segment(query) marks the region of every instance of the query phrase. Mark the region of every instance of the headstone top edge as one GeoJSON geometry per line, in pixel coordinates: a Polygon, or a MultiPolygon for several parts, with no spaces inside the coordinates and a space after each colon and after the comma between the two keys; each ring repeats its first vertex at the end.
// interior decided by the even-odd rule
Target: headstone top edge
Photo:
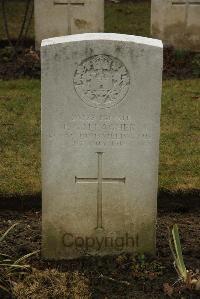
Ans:
{"type": "Polygon", "coordinates": [[[78,34],[65,36],[55,37],[47,39],[44,39],[41,44],[41,48],[54,45],[68,43],[72,42],[91,41],[103,40],[110,41],[111,41],[132,42],[138,44],[143,44],[148,46],[152,46],[160,48],[163,48],[163,44],[161,40],[139,36],[122,34],[110,33],[85,33],[81,34],[78,34]]]}

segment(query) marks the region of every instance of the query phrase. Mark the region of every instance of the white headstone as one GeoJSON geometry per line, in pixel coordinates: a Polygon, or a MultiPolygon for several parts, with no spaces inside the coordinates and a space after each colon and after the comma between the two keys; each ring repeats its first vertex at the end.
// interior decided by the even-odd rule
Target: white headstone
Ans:
{"type": "Polygon", "coordinates": [[[43,226],[43,255],[48,258],[55,259],[69,259],[88,254],[94,254],[103,255],[124,252],[140,252],[155,253],[155,240],[157,185],[159,149],[160,117],[163,51],[161,41],[147,38],[116,34],[100,34],[85,34],[48,39],[43,41],[41,49],[42,61],[42,150],[43,226]]]}
{"type": "Polygon", "coordinates": [[[152,36],[161,39],[165,42],[170,44],[179,49],[184,49],[194,51],[200,51],[200,0],[152,0],[151,15],[151,28],[152,36]]]}
{"type": "Polygon", "coordinates": [[[90,32],[104,32],[104,0],[34,0],[35,16],[35,41],[36,49],[40,49],[41,41],[48,38],[73,34],[83,33],[90,32]]]}

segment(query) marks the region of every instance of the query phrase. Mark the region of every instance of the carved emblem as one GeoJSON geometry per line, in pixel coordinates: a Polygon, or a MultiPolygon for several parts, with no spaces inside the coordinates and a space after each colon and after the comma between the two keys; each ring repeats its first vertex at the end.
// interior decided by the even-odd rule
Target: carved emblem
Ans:
{"type": "Polygon", "coordinates": [[[97,108],[108,108],[113,106],[121,102],[126,95],[128,91],[130,83],[130,77],[128,71],[123,63],[118,59],[114,57],[106,55],[96,55],[85,60],[78,66],[75,72],[74,77],[74,86],[77,93],[80,98],[88,105],[97,108]]]}

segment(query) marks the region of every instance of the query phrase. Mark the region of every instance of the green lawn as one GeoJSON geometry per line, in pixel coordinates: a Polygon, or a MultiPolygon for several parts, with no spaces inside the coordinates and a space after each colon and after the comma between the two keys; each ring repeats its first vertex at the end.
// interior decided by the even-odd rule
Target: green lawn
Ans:
{"type": "MultiPolygon", "coordinates": [[[[40,80],[27,80],[6,81],[0,81],[0,161],[0,194],[33,194],[41,191],[40,178],[40,80]]],[[[173,191],[180,189],[183,190],[196,189],[200,187],[198,158],[200,153],[199,142],[200,116],[199,118],[200,92],[199,80],[172,80],[170,81],[164,81],[163,89],[162,108],[161,131],[160,159],[159,182],[159,189],[164,188],[173,191]]]]}
{"type": "MultiPolygon", "coordinates": [[[[132,34],[146,36],[150,36],[150,1],[142,1],[137,3],[125,3],[123,4],[119,3],[117,4],[106,2],[105,9],[105,32],[110,32],[132,34]]],[[[17,38],[23,18],[25,10],[25,0],[6,0],[6,8],[8,17],[9,25],[9,29],[11,38],[17,38]]],[[[0,10],[0,40],[6,38],[6,37],[3,25],[2,15],[0,10]]],[[[27,37],[34,39],[34,20],[33,18],[27,37]]]]}
{"type": "MultiPolygon", "coordinates": [[[[40,178],[40,82],[37,80],[25,80],[7,81],[0,81],[0,193],[3,194],[32,194],[41,191],[40,178]]],[[[200,153],[199,142],[200,117],[199,116],[200,94],[200,85],[198,80],[186,80],[184,81],[172,80],[163,82],[163,88],[160,153],[159,188],[173,190],[188,190],[200,188],[198,157],[200,153]]],[[[105,10],[105,31],[149,36],[150,26],[150,1],[142,1],[134,4],[130,3],[122,4],[106,3],[105,10]]],[[[25,0],[8,0],[7,6],[9,18],[9,26],[12,38],[16,38],[18,33],[24,12],[25,6],[25,0]]],[[[0,39],[6,38],[3,30],[1,14],[0,16],[0,39]]],[[[32,22],[28,37],[34,38],[34,19],[32,22]]]]}
{"type": "Polygon", "coordinates": [[[197,78],[196,80],[184,80],[180,81],[176,80],[164,81],[163,89],[162,106],[161,129],[160,156],[159,184],[160,188],[166,188],[172,190],[180,189],[181,190],[200,188],[200,180],[199,176],[200,172],[200,166],[199,162],[200,152],[200,139],[199,135],[200,129],[200,82],[197,78]]]}
{"type": "Polygon", "coordinates": [[[14,81],[0,81],[0,161],[0,194],[9,194],[20,193],[18,194],[34,193],[41,189],[40,186],[40,82],[37,80],[30,81],[30,80],[18,80],[14,81]]]}
{"type": "Polygon", "coordinates": [[[128,3],[120,4],[122,3],[114,4],[107,4],[105,7],[105,32],[111,32],[125,34],[129,34],[145,36],[150,36],[150,5],[151,7],[150,1],[142,1],[134,3],[128,3]]]}

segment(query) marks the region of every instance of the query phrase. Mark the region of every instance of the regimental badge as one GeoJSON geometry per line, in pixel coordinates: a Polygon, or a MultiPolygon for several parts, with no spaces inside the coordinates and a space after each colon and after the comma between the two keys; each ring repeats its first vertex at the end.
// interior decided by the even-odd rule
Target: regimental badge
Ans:
{"type": "Polygon", "coordinates": [[[88,105],[97,108],[109,108],[118,104],[124,99],[129,89],[130,82],[130,78],[129,73],[125,65],[117,58],[110,56],[101,54],[91,57],[83,61],[77,68],[75,72],[73,81],[76,92],[81,99],[88,105]]]}

